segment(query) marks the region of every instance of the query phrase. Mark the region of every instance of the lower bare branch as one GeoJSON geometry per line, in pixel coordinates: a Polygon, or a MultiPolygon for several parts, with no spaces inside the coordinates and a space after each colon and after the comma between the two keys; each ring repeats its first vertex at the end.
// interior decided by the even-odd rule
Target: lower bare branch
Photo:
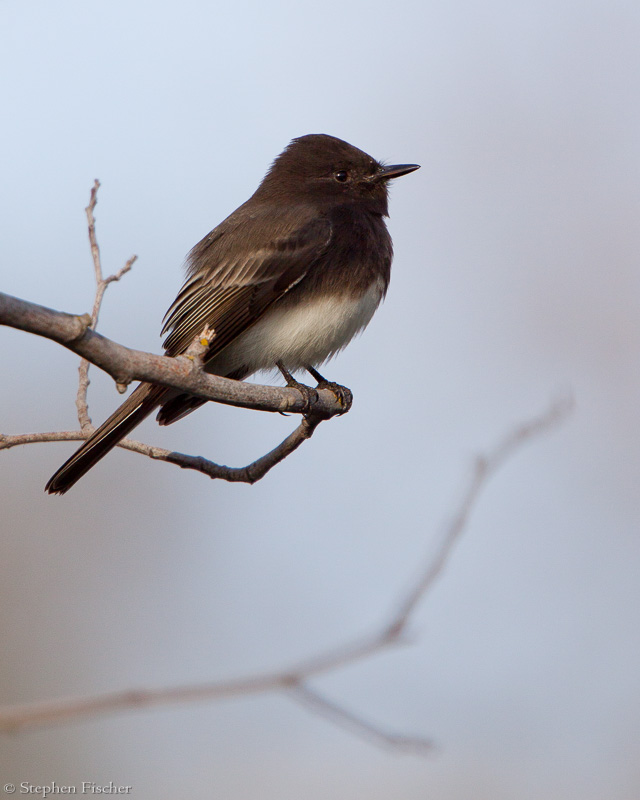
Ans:
{"type": "Polygon", "coordinates": [[[154,456],[160,459],[177,465],[185,469],[193,469],[203,473],[214,479],[223,479],[229,482],[242,482],[253,484],[263,478],[270,470],[293,452],[305,441],[311,437],[320,420],[316,419],[304,418],[298,428],[274,449],[268,453],[245,467],[235,468],[216,464],[204,458],[192,456],[171,452],[166,455],[154,456]]]}
{"type": "Polygon", "coordinates": [[[16,434],[4,434],[0,433],[0,450],[28,444],[53,442],[62,441],[81,441],[86,439],[88,434],[82,431],[57,431],[55,432],[47,432],[16,434]]]}
{"type": "Polygon", "coordinates": [[[72,698],[46,702],[13,706],[0,709],[0,731],[13,732],[30,727],[73,722],[87,717],[92,718],[98,715],[149,707],[179,703],[213,701],[231,697],[248,695],[289,688],[290,680],[278,674],[270,674],[261,677],[236,680],[225,682],[215,682],[194,686],[165,688],[156,690],[129,690],[85,698],[72,698]]]}
{"type": "Polygon", "coordinates": [[[405,629],[416,607],[441,574],[452,553],[454,547],[467,526],[470,516],[476,505],[482,490],[492,475],[522,446],[563,421],[573,409],[573,399],[569,397],[556,401],[542,414],[518,426],[508,433],[489,454],[476,458],[471,478],[457,509],[447,528],[436,553],[428,561],[420,577],[408,591],[391,620],[388,631],[400,633],[405,629]]]}
{"type": "Polygon", "coordinates": [[[366,720],[362,716],[346,710],[343,706],[336,704],[303,684],[290,688],[288,693],[291,698],[314,713],[324,717],[334,724],[370,741],[375,745],[398,751],[412,752],[424,755],[429,754],[435,749],[432,741],[424,737],[395,734],[366,720]]]}
{"type": "MultiPolygon", "coordinates": [[[[0,450],[28,444],[70,441],[83,441],[94,431],[93,427],[87,430],[45,432],[18,434],[0,434],[0,450]]],[[[141,442],[129,439],[122,439],[117,446],[130,451],[135,452],[154,458],[160,459],[166,455],[170,455],[171,451],[161,448],[151,446],[141,442]]]]}
{"type": "MultiPolygon", "coordinates": [[[[196,701],[207,701],[267,692],[287,690],[291,698],[336,723],[378,744],[397,749],[425,752],[432,746],[429,741],[420,737],[400,736],[388,733],[322,696],[306,685],[310,679],[363,660],[390,647],[397,647],[418,605],[433,586],[451,557],[454,546],[466,528],[488,479],[513,455],[524,445],[563,420],[572,408],[572,401],[565,400],[554,404],[543,414],[509,432],[490,453],[477,459],[471,480],[445,532],[436,554],[429,559],[417,579],[412,582],[389,622],[381,625],[379,630],[369,637],[351,642],[340,648],[327,651],[285,670],[233,681],[209,683],[187,687],[171,687],[165,689],[121,692],[90,698],[73,699],[11,707],[0,710],[0,730],[11,731],[30,726],[65,723],[85,717],[144,707],[196,701]]],[[[83,438],[77,431],[73,435],[83,438]]]]}
{"type": "MultiPolygon", "coordinates": [[[[118,447],[147,456],[153,459],[175,464],[183,468],[198,471],[213,479],[220,479],[230,482],[242,482],[253,484],[260,480],[275,466],[296,450],[302,443],[310,438],[321,419],[304,418],[298,428],[270,452],[246,466],[236,468],[218,464],[203,457],[189,455],[146,444],[142,442],[125,438],[118,443],[118,447]]],[[[0,450],[28,444],[62,441],[83,441],[94,431],[93,426],[79,431],[65,431],[8,435],[0,433],[0,450]]]]}

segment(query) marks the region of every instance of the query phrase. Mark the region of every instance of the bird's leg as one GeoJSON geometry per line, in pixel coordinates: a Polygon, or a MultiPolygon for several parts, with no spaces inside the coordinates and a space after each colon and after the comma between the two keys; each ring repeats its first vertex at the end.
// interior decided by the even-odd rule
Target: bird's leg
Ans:
{"type": "Polygon", "coordinates": [[[318,399],[318,395],[317,390],[297,381],[285,367],[282,362],[276,362],[276,365],[282,374],[288,387],[297,389],[303,397],[306,403],[306,407],[305,412],[309,410],[318,399]]]}
{"type": "Polygon", "coordinates": [[[346,413],[350,408],[352,404],[353,398],[352,392],[346,387],[334,382],[328,381],[316,370],[310,366],[306,366],[305,368],[317,382],[317,389],[329,389],[335,396],[339,403],[344,409],[341,413],[346,413]]]}

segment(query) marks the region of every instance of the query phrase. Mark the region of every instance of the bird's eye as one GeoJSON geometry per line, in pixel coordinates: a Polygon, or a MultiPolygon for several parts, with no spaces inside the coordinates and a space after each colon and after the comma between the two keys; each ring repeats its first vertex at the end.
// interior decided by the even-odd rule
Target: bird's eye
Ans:
{"type": "Polygon", "coordinates": [[[347,171],[343,170],[339,170],[341,171],[337,171],[334,175],[335,180],[339,182],[345,182],[347,181],[349,176],[347,171]]]}

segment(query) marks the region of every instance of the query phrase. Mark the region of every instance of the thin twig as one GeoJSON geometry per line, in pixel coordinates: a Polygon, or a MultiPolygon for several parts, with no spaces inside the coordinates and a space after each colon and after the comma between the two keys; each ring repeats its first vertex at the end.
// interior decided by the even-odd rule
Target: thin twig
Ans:
{"type": "MultiPolygon", "coordinates": [[[[218,464],[203,457],[189,455],[154,446],[135,440],[124,438],[118,443],[118,447],[161,461],[199,472],[213,479],[220,479],[230,482],[241,482],[253,484],[260,480],[275,466],[288,456],[310,437],[321,420],[305,417],[297,428],[289,436],[270,452],[244,467],[232,467],[218,464]]],[[[94,431],[93,425],[84,430],[18,434],[0,434],[0,450],[28,444],[47,443],[58,441],[83,441],[94,431]]]]}
{"type": "Polygon", "coordinates": [[[419,579],[407,592],[391,620],[388,629],[391,634],[400,633],[404,631],[415,608],[441,574],[455,545],[466,528],[470,516],[486,483],[513,453],[527,442],[558,424],[568,416],[574,405],[572,397],[565,397],[552,403],[548,409],[538,416],[516,427],[505,436],[491,452],[476,459],[469,483],[463,495],[456,512],[449,523],[436,553],[430,558],[419,579]]]}
{"type": "Polygon", "coordinates": [[[334,724],[370,741],[378,746],[398,751],[427,755],[433,752],[434,744],[431,740],[423,737],[395,734],[366,720],[357,714],[349,711],[342,706],[337,704],[305,685],[301,684],[291,688],[288,693],[291,698],[314,713],[324,717],[334,724]]]}
{"type": "MultiPolygon", "coordinates": [[[[78,430],[74,431],[63,431],[17,434],[0,434],[0,450],[9,449],[18,446],[30,444],[69,441],[83,441],[95,430],[92,428],[87,431],[78,430]]],[[[166,449],[152,446],[136,440],[124,438],[118,443],[118,447],[159,460],[168,460],[168,455],[177,455],[166,449]]]]}
{"type": "Polygon", "coordinates": [[[300,445],[311,437],[315,429],[321,420],[305,417],[297,428],[275,448],[255,461],[244,467],[236,468],[220,465],[201,457],[190,456],[179,453],[169,453],[165,455],[152,457],[177,465],[182,468],[195,470],[205,474],[214,479],[223,479],[229,482],[241,482],[253,484],[260,480],[275,466],[296,450],[300,445]]]}
{"type": "MultiPolygon", "coordinates": [[[[103,277],[99,245],[97,241],[94,212],[97,202],[97,194],[101,183],[96,179],[91,190],[90,201],[85,210],[88,223],[88,232],[96,284],[96,289],[89,328],[96,329],[103,297],[109,284],[119,281],[131,268],[138,256],[133,255],[120,270],[106,278],[103,277]]],[[[88,409],[87,393],[90,382],[88,375],[91,362],[82,358],[79,367],[79,377],[76,403],[78,418],[82,431],[88,435],[92,432],[93,428],[88,409]]]]}
{"type": "MultiPolygon", "coordinates": [[[[97,204],[97,195],[100,184],[99,180],[95,179],[90,195],[90,200],[89,204],[85,209],[88,225],[89,240],[94,267],[96,284],[100,285],[102,281],[102,273],[100,251],[96,235],[95,224],[95,220],[93,212],[97,204]]],[[[96,322],[97,320],[97,311],[94,305],[94,310],[96,313],[96,322]]]]}

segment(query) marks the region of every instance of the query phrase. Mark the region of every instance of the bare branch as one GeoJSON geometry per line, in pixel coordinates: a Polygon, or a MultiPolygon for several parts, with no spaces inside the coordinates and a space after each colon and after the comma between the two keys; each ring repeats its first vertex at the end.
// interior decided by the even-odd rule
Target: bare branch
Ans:
{"type": "Polygon", "coordinates": [[[57,431],[55,432],[45,432],[18,434],[4,434],[0,433],[0,450],[7,449],[17,446],[38,443],[45,443],[61,441],[81,441],[87,439],[86,434],[82,431],[57,431]]]}
{"type": "MultiPolygon", "coordinates": [[[[91,252],[94,266],[96,283],[99,286],[102,282],[102,273],[100,252],[95,229],[95,220],[93,212],[97,204],[97,193],[101,183],[95,178],[94,184],[91,190],[89,205],[85,208],[88,224],[88,229],[91,252]]],[[[95,318],[93,328],[97,320],[97,309],[99,309],[99,302],[94,307],[95,318]]]]}
{"type": "Polygon", "coordinates": [[[252,484],[260,480],[275,466],[296,450],[302,443],[311,437],[320,420],[316,418],[305,417],[296,430],[291,433],[286,439],[270,452],[243,468],[234,468],[216,464],[206,459],[172,452],[161,456],[152,456],[187,469],[193,469],[203,473],[214,479],[221,478],[229,482],[243,482],[252,484]]]}
{"type": "Polygon", "coordinates": [[[224,404],[265,411],[299,413],[321,420],[342,414],[347,411],[330,389],[320,389],[312,400],[295,388],[266,386],[237,381],[208,374],[198,367],[195,359],[182,356],[172,358],[130,349],[103,336],[91,329],[91,317],[87,314],[79,316],[53,310],[0,292],[0,324],[23,330],[55,341],[81,356],[111,375],[118,383],[127,384],[135,380],[158,384],[224,404]]]}
{"type": "MultiPolygon", "coordinates": [[[[110,283],[117,281],[132,268],[137,256],[132,256],[119,271],[103,279],[99,246],[96,237],[94,210],[97,203],[97,193],[100,186],[99,180],[95,180],[91,192],[89,205],[85,209],[88,222],[88,231],[96,283],[96,290],[91,317],[90,329],[96,329],[100,310],[105,291],[110,283]]],[[[88,411],[87,392],[90,381],[88,375],[90,362],[82,358],[79,367],[79,377],[76,403],[78,418],[82,431],[88,436],[93,430],[88,411]]]]}
{"type": "Polygon", "coordinates": [[[436,554],[428,559],[420,574],[409,587],[390,620],[372,635],[318,655],[288,669],[238,680],[164,689],[121,692],[96,697],[64,700],[11,707],[0,710],[0,730],[12,731],[30,726],[60,724],[87,717],[144,707],[196,701],[208,701],[260,693],[286,690],[291,698],[334,722],[376,743],[399,750],[427,751],[432,744],[421,737],[400,736],[389,733],[319,694],[306,685],[310,679],[361,661],[390,647],[398,646],[416,608],[433,586],[451,556],[454,545],[468,526],[473,511],[490,477],[525,444],[531,441],[563,420],[573,407],[570,399],[551,405],[548,411],[510,431],[488,455],[478,458],[469,484],[445,532],[436,554]]]}
{"type": "Polygon", "coordinates": [[[395,734],[373,724],[354,713],[348,711],[340,705],[334,703],[305,685],[293,686],[289,691],[289,696],[297,702],[307,708],[313,713],[323,716],[334,724],[372,742],[376,745],[398,751],[412,752],[423,755],[431,754],[434,748],[433,742],[423,737],[395,734]]]}
{"type": "Polygon", "coordinates": [[[476,458],[471,478],[457,510],[447,527],[437,552],[430,558],[419,579],[406,594],[393,617],[388,628],[390,633],[400,633],[405,629],[414,610],[423,597],[431,588],[442,572],[456,543],[467,526],[470,517],[487,482],[509,457],[524,444],[563,421],[573,409],[573,397],[566,397],[555,402],[542,414],[518,426],[508,433],[489,454],[476,458]]]}
{"type": "MultiPolygon", "coordinates": [[[[28,444],[70,441],[83,441],[93,432],[93,428],[86,432],[81,430],[73,431],[63,431],[17,434],[0,434],[0,450],[28,444]]],[[[179,455],[165,449],[152,446],[138,441],[125,438],[120,441],[117,446],[158,460],[168,460],[169,455],[179,455]]]]}
{"type": "MultiPolygon", "coordinates": [[[[220,479],[230,482],[242,482],[252,484],[260,480],[275,466],[282,461],[312,435],[321,420],[305,417],[296,430],[273,450],[246,466],[236,468],[218,464],[203,457],[189,455],[154,446],[138,441],[125,438],[120,441],[117,446],[127,450],[141,454],[151,458],[203,473],[212,479],[220,479]]],[[[83,441],[94,431],[92,426],[86,430],[18,434],[10,435],[0,433],[0,450],[28,444],[62,441],[83,441]]]]}

